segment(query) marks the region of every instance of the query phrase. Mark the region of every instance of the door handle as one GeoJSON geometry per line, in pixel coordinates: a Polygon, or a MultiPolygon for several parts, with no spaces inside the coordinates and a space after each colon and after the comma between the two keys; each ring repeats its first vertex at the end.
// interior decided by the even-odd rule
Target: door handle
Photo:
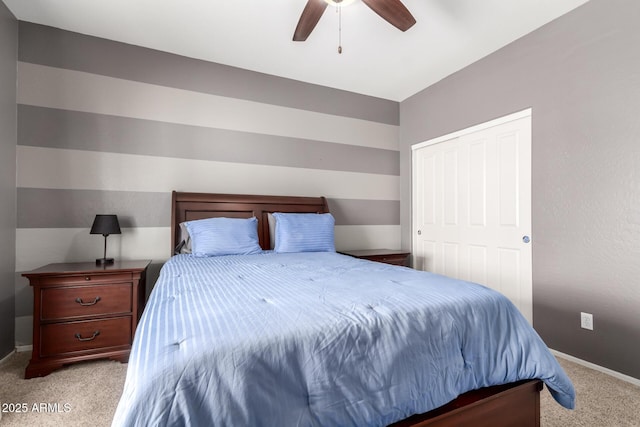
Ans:
{"type": "Polygon", "coordinates": [[[522,241],[525,243],[529,243],[531,239],[530,240],[530,236],[526,235],[522,237],[522,241]]]}
{"type": "Polygon", "coordinates": [[[419,235],[421,235],[421,230],[418,230],[417,233],[419,235]]]}

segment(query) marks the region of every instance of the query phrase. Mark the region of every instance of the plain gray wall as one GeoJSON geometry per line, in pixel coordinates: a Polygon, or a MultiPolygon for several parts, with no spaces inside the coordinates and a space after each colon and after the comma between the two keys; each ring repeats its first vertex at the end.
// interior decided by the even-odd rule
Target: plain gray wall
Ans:
{"type": "Polygon", "coordinates": [[[527,108],[532,107],[532,193],[533,295],[534,327],[551,348],[640,379],[640,32],[638,28],[640,2],[633,0],[592,0],[582,6],[402,102],[400,108],[401,144],[401,218],[403,247],[410,248],[411,145],[527,108]],[[580,311],[593,313],[595,327],[593,333],[580,328],[580,311]]]}
{"type": "Polygon", "coordinates": [[[0,359],[14,349],[15,308],[14,285],[15,259],[16,210],[16,145],[17,141],[16,130],[16,77],[18,34],[17,20],[7,8],[4,3],[0,1],[0,243],[0,310],[0,359]]]}

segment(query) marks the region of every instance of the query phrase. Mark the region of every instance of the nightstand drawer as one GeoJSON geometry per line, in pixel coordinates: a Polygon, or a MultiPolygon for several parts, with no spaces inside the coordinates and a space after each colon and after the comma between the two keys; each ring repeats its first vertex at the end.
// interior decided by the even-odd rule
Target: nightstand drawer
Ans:
{"type": "Polygon", "coordinates": [[[132,277],[131,273],[101,274],[93,274],[87,273],[87,274],[44,277],[38,278],[39,284],[48,286],[60,284],[61,285],[66,285],[80,283],[111,283],[131,281],[132,277]]]}
{"type": "Polygon", "coordinates": [[[365,258],[367,259],[378,262],[395,265],[399,265],[403,266],[406,265],[407,259],[407,255],[403,254],[396,256],[392,255],[378,256],[370,256],[365,258]]]}
{"type": "Polygon", "coordinates": [[[372,261],[401,266],[408,266],[410,253],[399,250],[379,249],[372,249],[368,250],[352,250],[340,251],[342,254],[372,261]]]}
{"type": "Polygon", "coordinates": [[[53,355],[92,350],[98,350],[110,347],[119,347],[131,345],[131,316],[111,319],[41,325],[41,334],[40,353],[42,357],[53,355]]]}
{"type": "Polygon", "coordinates": [[[52,288],[46,288],[41,291],[41,321],[54,320],[107,314],[130,313],[132,309],[132,283],[119,283],[115,284],[52,288]]]}

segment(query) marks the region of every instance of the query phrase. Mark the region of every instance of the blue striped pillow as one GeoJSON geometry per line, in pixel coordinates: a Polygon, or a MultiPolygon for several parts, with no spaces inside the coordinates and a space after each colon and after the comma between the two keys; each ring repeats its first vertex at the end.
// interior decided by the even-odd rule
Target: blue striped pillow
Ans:
{"type": "Polygon", "coordinates": [[[334,233],[335,219],[330,213],[323,214],[293,213],[289,214],[285,213],[274,213],[273,215],[276,220],[275,235],[275,244],[274,251],[278,253],[297,252],[335,252],[334,233]]]}
{"type": "Polygon", "coordinates": [[[219,217],[200,220],[189,221],[184,223],[189,233],[191,240],[192,254],[197,257],[201,257],[240,254],[252,254],[261,252],[262,250],[259,244],[257,229],[257,219],[254,217],[248,219],[219,217]]]}

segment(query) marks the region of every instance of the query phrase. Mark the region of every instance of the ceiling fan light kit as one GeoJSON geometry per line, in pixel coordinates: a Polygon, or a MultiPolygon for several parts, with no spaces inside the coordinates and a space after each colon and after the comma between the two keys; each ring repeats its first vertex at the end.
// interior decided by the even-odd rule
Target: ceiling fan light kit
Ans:
{"type": "Polygon", "coordinates": [[[357,0],[324,0],[326,3],[332,6],[337,7],[345,7],[355,2],[357,0]]]}
{"type": "MultiPolygon", "coordinates": [[[[341,8],[353,3],[355,0],[308,0],[298,22],[297,26],[294,32],[293,41],[305,41],[314,29],[325,10],[328,5],[332,5],[338,9],[339,17],[339,34],[341,31],[341,8]]],[[[404,32],[410,28],[416,23],[415,19],[400,0],[362,0],[362,2],[385,20],[397,28],[404,32]]],[[[342,53],[342,49],[340,45],[337,52],[342,53]]]]}

